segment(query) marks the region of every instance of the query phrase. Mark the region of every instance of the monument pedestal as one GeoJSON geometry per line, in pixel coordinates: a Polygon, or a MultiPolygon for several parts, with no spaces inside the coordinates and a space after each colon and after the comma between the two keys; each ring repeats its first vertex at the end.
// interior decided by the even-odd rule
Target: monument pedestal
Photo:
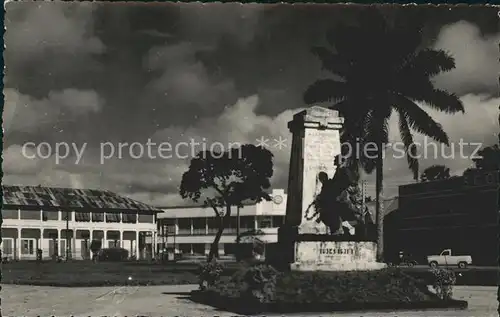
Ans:
{"type": "Polygon", "coordinates": [[[353,241],[347,240],[351,237],[334,236],[323,234],[301,234],[298,227],[288,227],[284,226],[279,229],[279,243],[280,247],[283,251],[283,256],[281,260],[289,264],[291,270],[298,271],[360,271],[377,270],[385,268],[387,264],[378,262],[376,260],[377,247],[375,242],[369,241],[353,241]]]}
{"type": "Polygon", "coordinates": [[[298,241],[294,243],[295,258],[291,266],[291,270],[306,271],[357,271],[378,270],[386,267],[385,263],[380,263],[376,262],[376,242],[340,241],[298,241]]]}
{"type": "Polygon", "coordinates": [[[323,184],[335,175],[337,167],[334,162],[336,157],[341,154],[340,133],[343,123],[343,118],[339,117],[338,112],[320,107],[312,107],[295,115],[289,124],[289,128],[293,135],[291,153],[285,224],[278,231],[278,246],[281,250],[279,261],[291,265],[292,270],[309,271],[323,270],[328,271],[373,270],[385,268],[385,264],[376,262],[376,243],[367,241],[352,241],[357,238],[329,234],[333,225],[319,221],[319,214],[315,209],[316,199],[321,192],[323,184]]]}

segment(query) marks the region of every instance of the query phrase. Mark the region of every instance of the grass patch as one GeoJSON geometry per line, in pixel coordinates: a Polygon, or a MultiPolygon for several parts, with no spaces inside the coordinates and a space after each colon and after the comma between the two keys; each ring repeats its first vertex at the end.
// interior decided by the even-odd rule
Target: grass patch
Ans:
{"type": "Polygon", "coordinates": [[[241,269],[231,277],[224,277],[213,287],[205,291],[193,291],[191,298],[195,301],[210,305],[225,310],[241,314],[274,313],[344,311],[354,310],[417,309],[436,309],[449,308],[462,309],[467,307],[467,301],[441,300],[433,293],[429,291],[426,284],[411,277],[398,269],[388,269],[376,271],[354,272],[293,272],[279,273],[268,267],[262,266],[258,269],[252,268],[241,269]]]}
{"type": "Polygon", "coordinates": [[[2,284],[9,284],[48,286],[71,287],[96,286],[155,285],[167,285],[198,284],[198,279],[196,272],[196,267],[185,267],[178,265],[129,265],[129,263],[117,263],[107,262],[95,263],[83,261],[65,262],[58,263],[52,262],[45,262],[39,263],[33,262],[22,261],[3,264],[2,275],[2,284]]]}

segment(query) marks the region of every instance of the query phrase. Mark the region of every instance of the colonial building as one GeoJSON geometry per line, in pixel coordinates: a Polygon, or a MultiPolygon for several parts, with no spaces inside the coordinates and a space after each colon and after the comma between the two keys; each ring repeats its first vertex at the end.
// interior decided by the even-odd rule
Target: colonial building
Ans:
{"type": "Polygon", "coordinates": [[[395,257],[400,250],[413,254],[418,262],[426,264],[426,255],[438,254],[444,249],[452,249],[453,254],[462,255],[471,255],[474,264],[481,265],[496,265],[498,260],[498,232],[499,202],[499,171],[488,172],[479,170],[474,170],[463,176],[442,180],[404,185],[399,187],[399,208],[385,217],[384,224],[384,239],[386,260],[395,257]]]}
{"type": "MultiPolygon", "coordinates": [[[[160,207],[164,212],[157,214],[158,224],[158,237],[159,249],[165,248],[177,254],[205,255],[209,253],[211,243],[213,242],[218,229],[217,220],[213,209],[199,206],[181,207],[169,206],[171,207],[160,207]]],[[[283,223],[286,212],[286,204],[287,198],[284,190],[272,190],[272,201],[265,201],[245,204],[243,208],[233,207],[229,225],[224,231],[220,241],[219,253],[229,255],[235,253],[238,225],[240,234],[246,235],[250,232],[255,232],[260,240],[267,243],[277,242],[277,230],[283,223]]]]}
{"type": "Polygon", "coordinates": [[[90,257],[90,243],[94,240],[101,240],[102,248],[117,247],[123,247],[129,251],[129,255],[138,258],[144,258],[147,253],[153,254],[154,238],[156,230],[155,214],[161,210],[108,191],[84,189],[58,188],[52,188],[37,186],[2,186],[3,192],[3,200],[2,213],[3,220],[2,231],[2,256],[14,259],[36,259],[37,249],[42,249],[42,257],[47,258],[57,255],[63,256],[67,254],[71,257],[77,259],[85,259],[90,257]]]}

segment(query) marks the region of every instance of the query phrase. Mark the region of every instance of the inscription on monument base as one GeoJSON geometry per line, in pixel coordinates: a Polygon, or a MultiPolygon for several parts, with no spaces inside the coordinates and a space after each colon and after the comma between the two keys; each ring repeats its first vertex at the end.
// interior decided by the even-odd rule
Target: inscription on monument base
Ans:
{"type": "Polygon", "coordinates": [[[354,250],[353,248],[345,249],[324,248],[319,250],[319,253],[323,255],[327,255],[344,254],[354,254],[354,250]]]}
{"type": "Polygon", "coordinates": [[[295,244],[295,262],[292,266],[293,270],[312,271],[316,270],[333,271],[368,270],[382,269],[386,264],[376,262],[376,244],[372,242],[336,241],[302,241],[295,244]]]}

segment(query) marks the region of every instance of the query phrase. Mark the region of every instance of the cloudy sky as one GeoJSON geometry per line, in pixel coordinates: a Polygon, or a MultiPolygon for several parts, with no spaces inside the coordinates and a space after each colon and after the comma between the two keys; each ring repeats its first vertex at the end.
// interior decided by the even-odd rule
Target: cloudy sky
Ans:
{"type": "MultiPolygon", "coordinates": [[[[332,6],[205,4],[150,4],[79,2],[9,2],[6,8],[6,60],[4,126],[4,184],[36,185],[108,189],[155,205],[178,205],[183,203],[177,191],[181,176],[188,166],[191,149],[179,148],[181,158],[159,158],[155,147],[140,158],[134,158],[129,146],[123,145],[121,156],[118,150],[119,144],[139,142],[146,148],[148,139],[155,143],[168,142],[173,145],[194,140],[207,144],[236,142],[255,143],[256,138],[290,138],[286,123],[304,106],[302,95],[309,84],[328,75],[322,72],[318,60],[310,52],[311,45],[324,45],[325,31],[339,23],[355,19],[361,7],[332,6]],[[55,155],[56,143],[65,142],[71,148],[68,157],[58,161],[55,155]],[[28,142],[37,145],[44,141],[51,146],[52,153],[47,153],[46,145],[40,152],[41,158],[31,146],[23,153],[23,146],[28,142]],[[111,144],[116,150],[111,159],[111,144]]],[[[497,8],[418,8],[405,7],[396,14],[417,14],[426,20],[425,45],[446,50],[454,56],[457,66],[455,70],[434,79],[437,87],[456,93],[464,102],[466,113],[453,116],[428,111],[447,131],[452,142],[462,142],[493,144],[496,140],[499,97],[497,85],[499,35],[497,24],[497,8]]],[[[397,185],[412,181],[405,159],[396,159],[388,152],[385,165],[386,196],[397,194],[397,185]]],[[[272,150],[275,156],[274,188],[286,188],[289,147],[272,150]]],[[[460,173],[472,163],[466,158],[445,159],[430,148],[427,159],[420,161],[423,167],[444,162],[455,173],[460,173]]],[[[400,141],[396,120],[391,120],[391,142],[400,141]]],[[[464,146],[464,154],[472,153],[475,146],[464,146]]],[[[367,176],[370,192],[373,188],[373,176],[367,176]]],[[[65,149],[60,146],[60,154],[65,155],[65,149]]]]}

